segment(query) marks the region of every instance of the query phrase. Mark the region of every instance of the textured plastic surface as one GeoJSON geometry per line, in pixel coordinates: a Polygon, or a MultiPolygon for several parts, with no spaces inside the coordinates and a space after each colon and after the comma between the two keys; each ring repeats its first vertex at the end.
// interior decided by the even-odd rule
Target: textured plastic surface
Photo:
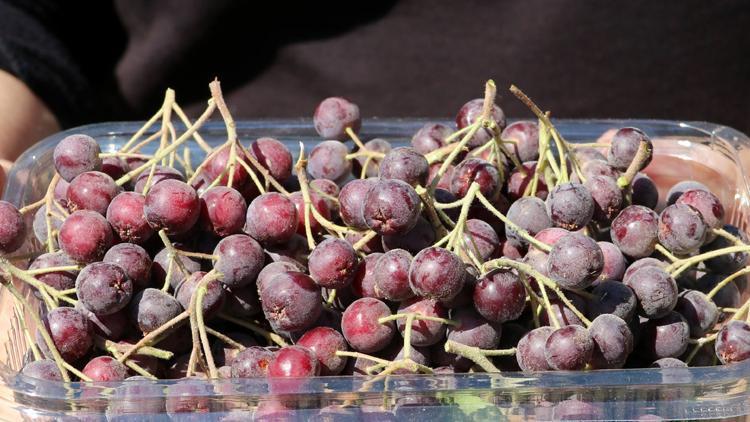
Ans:
{"type": "MultiPolygon", "coordinates": [[[[750,361],[727,366],[661,369],[635,369],[568,372],[393,376],[365,387],[362,377],[322,377],[305,382],[296,393],[284,397],[284,402],[296,408],[292,419],[310,420],[325,406],[347,404],[354,406],[347,414],[356,421],[360,407],[383,406],[398,420],[520,420],[546,420],[563,418],[576,410],[587,420],[635,420],[644,415],[651,414],[674,420],[736,418],[750,414],[750,361]]],[[[557,120],[557,127],[569,141],[592,142],[608,129],[627,126],[640,127],[655,140],[655,159],[647,171],[659,186],[662,199],[669,187],[678,180],[695,179],[707,185],[720,196],[728,211],[728,221],[748,230],[748,187],[747,172],[750,161],[750,139],[733,129],[706,123],[686,123],[646,120],[557,120]]],[[[21,416],[32,419],[45,416],[55,420],[68,416],[79,416],[96,421],[103,417],[117,383],[67,384],[44,382],[17,375],[27,350],[27,341],[19,330],[10,295],[3,289],[0,293],[0,321],[10,322],[11,329],[0,335],[3,346],[0,350],[0,419],[18,420],[21,416]]],[[[9,175],[5,199],[19,205],[27,204],[41,197],[54,171],[51,159],[53,147],[60,138],[72,133],[85,133],[97,138],[104,151],[115,151],[141,126],[139,122],[88,125],[55,135],[35,145],[21,157],[9,175]]],[[[257,404],[273,400],[266,379],[206,380],[205,399],[210,411],[199,420],[220,420],[229,413],[241,420],[250,420],[257,404]]],[[[283,141],[296,153],[300,141],[310,146],[319,141],[309,120],[258,120],[238,123],[238,132],[244,143],[261,136],[273,136],[283,141]]],[[[364,121],[362,139],[380,137],[403,145],[426,120],[373,120],[364,121]]],[[[206,125],[200,132],[209,143],[215,145],[224,141],[224,125],[216,122],[206,125]]],[[[158,396],[130,396],[129,400],[145,400],[167,396],[167,389],[175,381],[158,381],[158,396]]],[[[170,420],[166,415],[133,415],[129,420],[170,420]]],[[[22,253],[38,247],[35,241],[24,246],[22,253]]],[[[201,150],[194,148],[194,158],[199,159],[201,150]]]]}

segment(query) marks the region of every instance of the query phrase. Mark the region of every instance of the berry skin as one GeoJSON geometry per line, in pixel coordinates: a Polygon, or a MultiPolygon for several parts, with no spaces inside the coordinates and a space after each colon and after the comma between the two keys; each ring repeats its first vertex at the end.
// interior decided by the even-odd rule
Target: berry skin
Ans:
{"type": "Polygon", "coordinates": [[[67,191],[67,198],[68,208],[72,211],[84,209],[96,211],[104,216],[112,199],[120,193],[121,189],[110,176],[104,173],[95,171],[82,173],[71,181],[67,191]]]}
{"type": "Polygon", "coordinates": [[[285,243],[291,239],[297,231],[298,218],[296,208],[293,202],[280,193],[270,192],[261,195],[254,199],[248,207],[244,231],[263,245],[271,245],[285,243]]]}
{"type": "MultiPolygon", "coordinates": [[[[479,98],[468,101],[461,107],[456,117],[456,125],[459,130],[464,128],[472,124],[481,116],[484,100],[479,98]]],[[[472,148],[479,147],[491,139],[492,133],[488,128],[480,128],[469,142],[467,147],[472,148]]],[[[494,103],[492,109],[490,118],[495,122],[499,131],[503,131],[506,126],[506,118],[502,109],[494,103]]]]}
{"type": "Polygon", "coordinates": [[[344,369],[347,362],[347,357],[343,356],[337,356],[335,351],[346,351],[348,347],[343,335],[334,329],[327,327],[317,327],[308,331],[298,340],[296,344],[310,349],[317,357],[320,368],[320,375],[324,376],[339,375],[344,369]]]}
{"type": "Polygon", "coordinates": [[[414,150],[423,155],[427,154],[445,145],[446,144],[445,140],[453,131],[447,126],[437,123],[426,123],[423,127],[419,129],[411,139],[411,145],[414,150]]]}
{"type": "Polygon", "coordinates": [[[470,158],[461,162],[454,170],[451,179],[451,192],[459,198],[463,198],[467,193],[472,183],[475,182],[480,185],[480,192],[486,197],[493,198],[496,194],[500,186],[500,176],[496,168],[491,164],[485,160],[474,158],[470,158]]]}
{"type": "Polygon", "coordinates": [[[480,315],[490,321],[500,323],[517,319],[521,315],[526,304],[526,291],[519,277],[515,272],[505,269],[495,269],[480,279],[474,288],[473,295],[473,305],[480,315]]]}
{"type": "Polygon", "coordinates": [[[262,247],[256,240],[249,236],[242,234],[235,234],[224,238],[218,243],[213,252],[217,259],[214,264],[214,269],[222,274],[221,282],[229,288],[238,289],[255,282],[264,264],[264,256],[262,247]]]}
{"type": "Polygon", "coordinates": [[[359,297],[371,297],[381,299],[383,298],[380,291],[376,288],[375,266],[381,255],[381,253],[371,253],[364,258],[358,266],[351,285],[351,289],[344,289],[338,293],[348,291],[353,293],[352,300],[354,300],[354,296],[359,297]]]}
{"type": "Polygon", "coordinates": [[[701,190],[710,191],[707,186],[699,182],[692,180],[684,180],[673,185],[670,189],[667,194],[667,198],[666,202],[667,206],[675,203],[683,193],[689,190],[701,190]]]}
{"type": "MultiPolygon", "coordinates": [[[[411,344],[415,346],[430,346],[439,342],[445,338],[446,324],[437,321],[421,320],[415,319],[412,325],[411,344]]],[[[448,311],[442,303],[433,299],[424,299],[416,297],[411,299],[401,302],[397,313],[414,313],[425,316],[440,318],[448,318],[448,311]]],[[[406,318],[397,319],[397,326],[403,337],[406,326],[406,318]]]]}
{"type": "MultiPolygon", "coordinates": [[[[199,262],[187,256],[175,255],[173,264],[172,272],[170,277],[169,284],[175,291],[186,277],[179,268],[177,261],[182,264],[182,266],[189,275],[200,270],[201,266],[199,262]]],[[[152,273],[153,285],[162,287],[165,282],[169,266],[169,252],[165,247],[154,256],[152,268],[152,273]]]]}
{"type": "Polygon", "coordinates": [[[377,183],[376,179],[357,179],[349,182],[342,188],[338,196],[339,202],[339,213],[342,220],[346,225],[356,230],[364,230],[368,229],[367,223],[364,218],[363,213],[365,199],[371,187],[377,183]]]}
{"type": "Polygon", "coordinates": [[[723,364],[727,364],[747,360],[750,356],[750,325],[746,322],[734,320],[727,323],[719,332],[716,341],[715,347],[716,355],[723,364]]]}
{"type": "Polygon", "coordinates": [[[622,280],[627,266],[626,260],[619,248],[612,243],[601,241],[597,243],[602,252],[604,260],[604,264],[602,272],[599,277],[599,281],[612,280],[622,280]]]}
{"type": "Polygon", "coordinates": [[[552,222],[556,227],[560,227],[572,231],[578,230],[586,226],[593,219],[595,208],[595,203],[590,193],[583,184],[575,183],[562,183],[551,190],[546,200],[547,208],[552,222]]]}
{"type": "Polygon", "coordinates": [[[622,192],[617,184],[615,179],[607,176],[602,176],[596,175],[588,178],[584,185],[590,193],[594,203],[594,220],[605,224],[610,222],[619,212],[623,205],[623,199],[622,192]]]}
{"type": "Polygon", "coordinates": [[[677,203],[666,207],[662,212],[659,218],[658,229],[658,236],[660,243],[674,254],[679,255],[685,255],[698,250],[703,243],[705,239],[706,234],[709,230],[700,212],[691,206],[677,203]]]}
{"type": "Polygon", "coordinates": [[[370,298],[362,298],[353,302],[343,313],[341,322],[343,335],[351,347],[355,350],[364,353],[373,353],[384,349],[390,342],[396,331],[395,323],[391,320],[383,324],[378,323],[379,318],[390,316],[391,312],[387,305],[378,299],[370,298]]]}
{"type": "Polygon", "coordinates": [[[144,214],[145,198],[142,194],[131,192],[122,192],[112,199],[107,210],[106,217],[117,237],[123,241],[142,245],[153,236],[155,231],[148,223],[144,214]]]}
{"type": "Polygon", "coordinates": [[[671,312],[662,318],[649,320],[642,325],[641,330],[639,348],[653,359],[658,359],[668,357],[679,357],[687,350],[690,330],[688,325],[684,318],[679,314],[675,312],[671,312]]]}
{"type": "Polygon", "coordinates": [[[594,342],[587,329],[577,325],[569,325],[558,329],[551,333],[546,342],[545,347],[545,357],[551,368],[558,370],[578,370],[583,369],[590,360],[594,349],[594,342]]]}
{"type": "Polygon", "coordinates": [[[267,169],[273,178],[282,183],[291,176],[293,164],[292,161],[292,156],[289,150],[283,143],[276,139],[268,137],[261,137],[251,143],[247,151],[254,156],[263,167],[267,169]]]}
{"type": "Polygon", "coordinates": [[[275,394],[290,393],[298,391],[305,382],[304,378],[314,377],[320,375],[320,366],[317,357],[313,351],[305,347],[296,345],[282,347],[275,355],[269,366],[268,375],[271,389],[275,394]],[[280,380],[286,378],[292,378],[292,380],[280,380]]]}
{"type": "Polygon", "coordinates": [[[716,304],[702,292],[695,290],[686,290],[680,293],[675,310],[678,313],[685,318],[690,328],[690,333],[692,338],[698,338],[702,337],[712,329],[718,321],[720,314],[716,304]]]}
{"type": "Polygon", "coordinates": [[[658,203],[659,197],[658,189],[652,179],[644,173],[637,173],[631,184],[632,191],[631,198],[633,205],[641,205],[651,209],[655,209],[658,203]]]}
{"type": "Polygon", "coordinates": [[[313,179],[327,179],[335,182],[339,184],[351,176],[352,165],[350,160],[346,158],[349,152],[347,145],[335,140],[329,140],[317,144],[312,150],[308,158],[307,171],[313,179]]]}
{"type": "Polygon", "coordinates": [[[151,280],[151,275],[152,261],[146,250],[136,244],[128,243],[120,243],[109,249],[103,258],[103,262],[111,263],[118,266],[123,269],[133,285],[133,290],[136,291],[149,287],[151,280]]]}
{"type": "Polygon", "coordinates": [[[29,377],[49,381],[62,381],[62,375],[54,360],[50,359],[41,359],[39,360],[30,362],[25,365],[21,371],[22,374],[29,377]]]}
{"type": "MultiPolygon", "coordinates": [[[[608,151],[607,157],[609,164],[621,171],[625,171],[636,156],[640,143],[644,140],[648,145],[649,149],[654,150],[651,141],[647,135],[639,129],[631,127],[627,127],[618,130],[613,136],[610,147],[608,151]]],[[[651,158],[648,159],[639,170],[646,167],[650,163],[651,158]]]]}
{"type": "Polygon", "coordinates": [[[109,315],[124,309],[130,301],[133,291],[133,284],[123,269],[119,265],[103,262],[97,262],[88,265],[80,272],[76,280],[76,292],[79,300],[84,307],[97,315],[109,315]]]}
{"type": "Polygon", "coordinates": [[[147,333],[153,331],[181,313],[183,309],[181,305],[176,298],[158,289],[152,288],[147,288],[136,294],[131,301],[129,308],[130,319],[142,332],[147,333]]]}
{"type": "Polygon", "coordinates": [[[521,162],[537,160],[539,156],[539,136],[537,123],[532,121],[518,121],[510,124],[502,131],[501,138],[504,140],[514,141],[515,143],[509,146],[521,162]]]}
{"type": "Polygon", "coordinates": [[[634,343],[632,332],[628,326],[626,321],[614,315],[608,314],[602,314],[593,320],[589,330],[594,343],[593,356],[591,360],[592,366],[596,368],[609,369],[621,368],[624,364],[629,354],[633,351],[634,343]]]}
{"type": "Polygon", "coordinates": [[[604,266],[604,259],[601,249],[593,239],[578,233],[571,233],[564,236],[557,241],[550,252],[547,267],[548,275],[564,289],[582,289],[590,286],[600,275],[604,266]]]}
{"type": "Polygon", "coordinates": [[[144,207],[144,215],[151,226],[157,230],[164,229],[168,235],[175,235],[185,233],[195,225],[200,215],[200,202],[195,189],[186,183],[176,180],[165,180],[153,186],[146,196],[144,207]]]}
{"type": "Polygon", "coordinates": [[[98,142],[89,136],[80,134],[75,135],[71,135],[61,140],[56,146],[53,153],[53,158],[55,169],[65,181],[70,182],[77,176],[82,173],[89,171],[100,171],[102,166],[102,161],[99,155],[101,152],[98,142]]]}
{"type": "Polygon", "coordinates": [[[549,326],[543,326],[530,331],[519,340],[517,347],[516,357],[518,365],[523,372],[543,371],[552,369],[547,362],[545,355],[545,346],[548,339],[555,329],[549,326]]]}
{"type": "Polygon", "coordinates": [[[375,281],[376,290],[386,299],[394,301],[400,301],[408,299],[415,296],[409,284],[409,270],[412,259],[412,255],[408,252],[402,249],[392,249],[379,257],[376,262],[374,267],[373,274],[375,281]]]}
{"type": "Polygon", "coordinates": [[[624,283],[634,291],[639,303],[638,310],[641,315],[648,318],[660,318],[666,316],[673,310],[677,303],[678,299],[678,290],[676,282],[672,277],[659,267],[651,266],[647,266],[639,269],[630,275],[624,283]]]}
{"type": "Polygon", "coordinates": [[[418,185],[425,186],[429,173],[429,165],[425,157],[413,149],[406,147],[400,147],[392,150],[386,154],[380,163],[378,176],[382,179],[395,179],[400,180],[414,187],[418,185]]]}
{"type": "MultiPolygon", "coordinates": [[[[312,206],[325,219],[330,220],[331,216],[327,202],[316,194],[310,191],[311,209],[309,219],[311,232],[315,235],[319,234],[323,232],[323,226],[317,219],[313,213],[312,206]]],[[[297,233],[303,236],[306,236],[305,209],[304,198],[302,192],[297,191],[289,195],[289,199],[294,203],[297,213],[298,218],[297,233]]],[[[316,179],[319,180],[326,180],[324,179],[316,179]]]]}
{"type": "MultiPolygon", "coordinates": [[[[225,301],[225,292],[219,280],[213,279],[206,284],[206,293],[204,294],[202,311],[206,319],[209,319],[221,311],[225,301]]],[[[189,309],[193,294],[196,292],[196,289],[201,282],[206,273],[202,271],[197,271],[191,275],[180,284],[175,293],[175,297],[185,310],[189,309]]]]}
{"type": "MultiPolygon", "coordinates": [[[[506,215],[509,220],[533,236],[542,230],[552,226],[552,222],[547,211],[544,201],[536,197],[524,197],[519,199],[511,204],[506,215]]],[[[509,242],[517,246],[524,246],[529,243],[524,239],[513,229],[506,225],[505,230],[505,235],[509,242]]]]}
{"type": "Polygon", "coordinates": [[[231,367],[231,376],[234,378],[246,378],[263,377],[268,375],[268,369],[275,356],[275,353],[265,348],[257,346],[250,346],[238,353],[232,362],[231,367]]]}
{"type": "MultiPolygon", "coordinates": [[[[175,180],[184,182],[185,179],[181,172],[171,167],[157,165],[155,169],[149,185],[149,189],[165,180],[175,180]]],[[[150,170],[146,170],[137,177],[133,191],[142,195],[150,174],[150,170]]],[[[206,182],[210,184],[210,181],[206,182]]]]}
{"type": "MultiPolygon", "coordinates": [[[[674,204],[682,204],[691,206],[699,211],[704,221],[710,229],[718,229],[722,227],[724,223],[725,213],[724,207],[718,197],[709,191],[701,189],[686,190],[677,200],[674,204]]],[[[707,241],[712,241],[716,236],[709,230],[706,235],[707,241]]]]}
{"type": "Polygon", "coordinates": [[[460,323],[456,326],[449,326],[447,329],[447,339],[470,346],[482,349],[496,349],[499,345],[502,332],[502,324],[488,321],[471,308],[459,308],[451,311],[451,319],[460,323]]]}
{"type": "Polygon", "coordinates": [[[612,241],[622,252],[626,256],[635,259],[646,257],[652,254],[658,239],[658,224],[659,216],[652,210],[643,206],[637,205],[631,205],[622,210],[613,221],[610,230],[612,241]]]}
{"type": "Polygon", "coordinates": [[[26,232],[26,225],[22,216],[17,208],[12,204],[6,201],[0,201],[0,253],[7,254],[15,251],[24,243],[26,232]]]}
{"type": "MultiPolygon", "coordinates": [[[[61,307],[51,310],[43,319],[44,324],[50,335],[55,346],[58,350],[63,359],[69,362],[73,362],[86,355],[91,348],[93,341],[90,323],[84,314],[75,309],[67,307],[61,307]]],[[[37,343],[47,356],[52,356],[46,350],[46,344],[39,334],[37,334],[37,343]]]]}
{"type": "Polygon", "coordinates": [[[421,202],[415,190],[405,182],[398,180],[390,179],[377,181],[368,191],[364,200],[363,214],[364,220],[368,227],[381,235],[395,235],[408,233],[416,224],[419,217],[421,202]]]}
{"type": "Polygon", "coordinates": [[[85,210],[80,210],[71,214],[65,221],[61,227],[58,239],[61,248],[69,257],[78,262],[87,263],[100,260],[113,243],[113,235],[111,227],[105,218],[100,214],[93,211],[85,210]]]}
{"type": "Polygon", "coordinates": [[[318,285],[325,288],[336,289],[344,288],[350,285],[357,269],[358,263],[356,252],[348,242],[344,240],[332,237],[326,239],[315,247],[310,254],[308,261],[309,274],[318,285]]]}
{"type": "Polygon", "coordinates": [[[465,279],[465,266],[459,257],[445,249],[437,247],[430,247],[419,252],[414,258],[411,264],[409,274],[409,282],[413,292],[422,297],[443,300],[448,300],[456,296],[463,287],[465,279]]]}
{"type": "Polygon", "coordinates": [[[89,361],[83,369],[82,372],[94,381],[120,381],[125,379],[128,375],[128,369],[126,366],[110,356],[100,356],[89,361]]]}
{"type": "Polygon", "coordinates": [[[334,139],[339,141],[343,141],[347,139],[348,135],[345,130],[347,127],[352,129],[356,133],[360,130],[361,124],[360,110],[357,105],[342,97],[330,97],[325,99],[319,104],[315,110],[313,118],[314,126],[317,133],[324,139],[334,139]]]}
{"type": "MultiPolygon", "coordinates": [[[[44,283],[58,290],[67,290],[75,287],[75,280],[78,275],[78,271],[56,271],[36,275],[35,278],[44,283]]],[[[46,253],[41,255],[34,260],[28,268],[32,270],[55,267],[75,265],[75,262],[68,257],[63,251],[58,251],[53,253],[46,253]]]]}
{"type": "Polygon", "coordinates": [[[300,272],[289,271],[280,273],[275,276],[259,290],[264,315],[274,329],[290,332],[303,330],[315,324],[323,309],[320,289],[310,277],[300,272]]]}
{"type": "Polygon", "coordinates": [[[221,237],[227,236],[241,232],[245,221],[247,209],[247,205],[245,200],[237,190],[223,186],[216,186],[205,191],[200,199],[200,204],[201,208],[199,220],[200,227],[205,231],[221,237]]]}

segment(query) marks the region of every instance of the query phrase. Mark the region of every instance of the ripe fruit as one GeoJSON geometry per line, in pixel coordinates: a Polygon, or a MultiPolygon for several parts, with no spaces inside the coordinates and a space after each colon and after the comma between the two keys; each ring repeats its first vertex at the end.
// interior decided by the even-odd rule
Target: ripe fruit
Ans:
{"type": "Polygon", "coordinates": [[[396,330],[394,322],[389,321],[381,325],[377,319],[391,315],[390,310],[387,305],[378,299],[370,298],[362,298],[353,302],[343,313],[341,322],[342,332],[346,340],[354,350],[365,353],[373,353],[382,350],[388,345],[395,334],[396,330]]]}
{"type": "Polygon", "coordinates": [[[351,128],[356,134],[361,126],[361,120],[359,107],[355,104],[344,98],[340,97],[330,97],[325,99],[316,107],[313,118],[314,125],[315,129],[320,136],[325,139],[333,139],[341,141],[349,138],[344,129],[351,128]]]}
{"type": "Polygon", "coordinates": [[[456,296],[463,289],[465,267],[462,261],[454,254],[445,249],[437,247],[431,247],[423,250],[416,255],[411,264],[409,274],[409,281],[411,288],[418,296],[442,300],[448,300],[456,296]]]}
{"type": "Polygon", "coordinates": [[[371,186],[364,199],[363,216],[366,226],[381,235],[394,235],[407,233],[415,226],[419,217],[421,203],[419,197],[414,189],[402,180],[380,180],[371,186]]]}
{"type": "Polygon", "coordinates": [[[62,139],[56,146],[53,153],[53,158],[55,169],[65,181],[70,182],[77,176],[82,173],[89,171],[97,171],[101,169],[102,161],[99,155],[101,152],[98,142],[89,136],[81,134],[75,134],[62,139]]]}
{"type": "Polygon", "coordinates": [[[190,230],[196,223],[200,215],[200,203],[195,189],[186,183],[176,180],[166,180],[153,186],[146,196],[144,207],[144,215],[151,226],[158,230],[163,229],[170,235],[182,234],[190,230]]]}
{"type": "Polygon", "coordinates": [[[80,210],[71,214],[65,221],[61,227],[58,239],[61,248],[69,257],[78,262],[87,263],[100,260],[113,243],[113,235],[111,227],[105,218],[100,214],[93,211],[85,210],[80,210]]]}
{"type": "Polygon", "coordinates": [[[81,270],[76,280],[76,293],[82,305],[96,315],[107,315],[112,314],[126,307],[130,301],[133,291],[133,285],[125,272],[120,266],[104,262],[91,263],[81,270]]]}
{"type": "Polygon", "coordinates": [[[296,209],[294,203],[280,193],[270,192],[261,195],[254,199],[248,207],[246,217],[245,232],[263,245],[269,245],[285,243],[290,240],[297,230],[298,218],[296,209]]]}
{"type": "Polygon", "coordinates": [[[356,252],[348,242],[344,240],[332,237],[326,239],[315,247],[310,254],[308,261],[308,266],[310,274],[315,283],[322,287],[334,289],[338,289],[343,288],[351,284],[357,268],[358,262],[356,252]]]}

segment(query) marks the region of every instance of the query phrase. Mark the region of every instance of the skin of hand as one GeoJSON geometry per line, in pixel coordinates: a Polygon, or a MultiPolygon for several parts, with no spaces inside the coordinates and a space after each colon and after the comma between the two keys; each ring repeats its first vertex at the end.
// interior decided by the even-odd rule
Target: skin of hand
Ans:
{"type": "Polygon", "coordinates": [[[43,138],[59,131],[60,127],[55,117],[46,105],[20,80],[7,72],[0,70],[0,131],[0,195],[4,189],[6,181],[5,175],[12,165],[13,161],[24,151],[32,145],[43,138]]]}

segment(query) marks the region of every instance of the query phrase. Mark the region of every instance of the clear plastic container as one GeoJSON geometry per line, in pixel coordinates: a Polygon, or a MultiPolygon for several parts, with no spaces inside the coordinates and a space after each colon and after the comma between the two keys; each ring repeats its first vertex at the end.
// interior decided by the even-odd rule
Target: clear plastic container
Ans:
{"type": "MultiPolygon", "coordinates": [[[[743,418],[750,413],[750,361],[726,366],[665,369],[635,369],[570,372],[390,376],[365,388],[361,377],[322,377],[305,382],[296,393],[284,397],[285,402],[299,409],[289,416],[294,420],[310,420],[325,406],[348,404],[350,419],[359,420],[358,410],[364,406],[385,406],[397,420],[549,420],[579,415],[579,419],[606,420],[635,420],[648,413],[672,420],[743,418]]],[[[748,230],[748,170],[750,163],[750,138],[732,129],[708,123],[685,123],[649,120],[557,120],[557,127],[569,141],[592,142],[608,129],[633,125],[644,130],[655,140],[655,157],[647,172],[658,183],[662,198],[670,185],[679,180],[694,179],[707,185],[720,196],[728,211],[728,222],[748,230]]],[[[117,383],[67,384],[39,381],[17,375],[27,350],[27,342],[20,330],[9,293],[4,288],[0,293],[0,320],[10,327],[0,334],[0,418],[10,420],[46,418],[54,420],[77,416],[87,420],[102,420],[117,383]]],[[[97,124],[76,128],[53,136],[37,144],[20,157],[10,174],[4,198],[20,206],[41,198],[53,173],[52,152],[57,141],[70,133],[85,133],[97,138],[104,151],[114,151],[130,137],[142,124],[125,122],[97,124]]],[[[180,416],[200,416],[200,420],[219,420],[230,414],[241,420],[251,420],[255,407],[277,399],[269,395],[266,379],[203,380],[199,399],[210,412],[205,414],[187,413],[180,416]]],[[[309,120],[262,120],[239,122],[238,131],[243,142],[262,136],[273,136],[287,143],[296,152],[300,141],[310,145],[319,141],[309,120]]],[[[382,137],[397,144],[407,143],[412,135],[426,120],[373,119],[363,122],[362,138],[382,137]]],[[[158,381],[156,391],[128,397],[135,405],[163,399],[174,381],[158,381]]],[[[200,132],[210,144],[217,145],[225,140],[224,124],[212,122],[205,126],[200,132]]],[[[132,415],[130,420],[170,420],[163,414],[132,415]]],[[[21,254],[40,245],[26,244],[21,254]]],[[[33,322],[25,315],[24,319],[29,326],[33,322]]],[[[196,147],[194,156],[198,159],[200,151],[196,147]]]]}

